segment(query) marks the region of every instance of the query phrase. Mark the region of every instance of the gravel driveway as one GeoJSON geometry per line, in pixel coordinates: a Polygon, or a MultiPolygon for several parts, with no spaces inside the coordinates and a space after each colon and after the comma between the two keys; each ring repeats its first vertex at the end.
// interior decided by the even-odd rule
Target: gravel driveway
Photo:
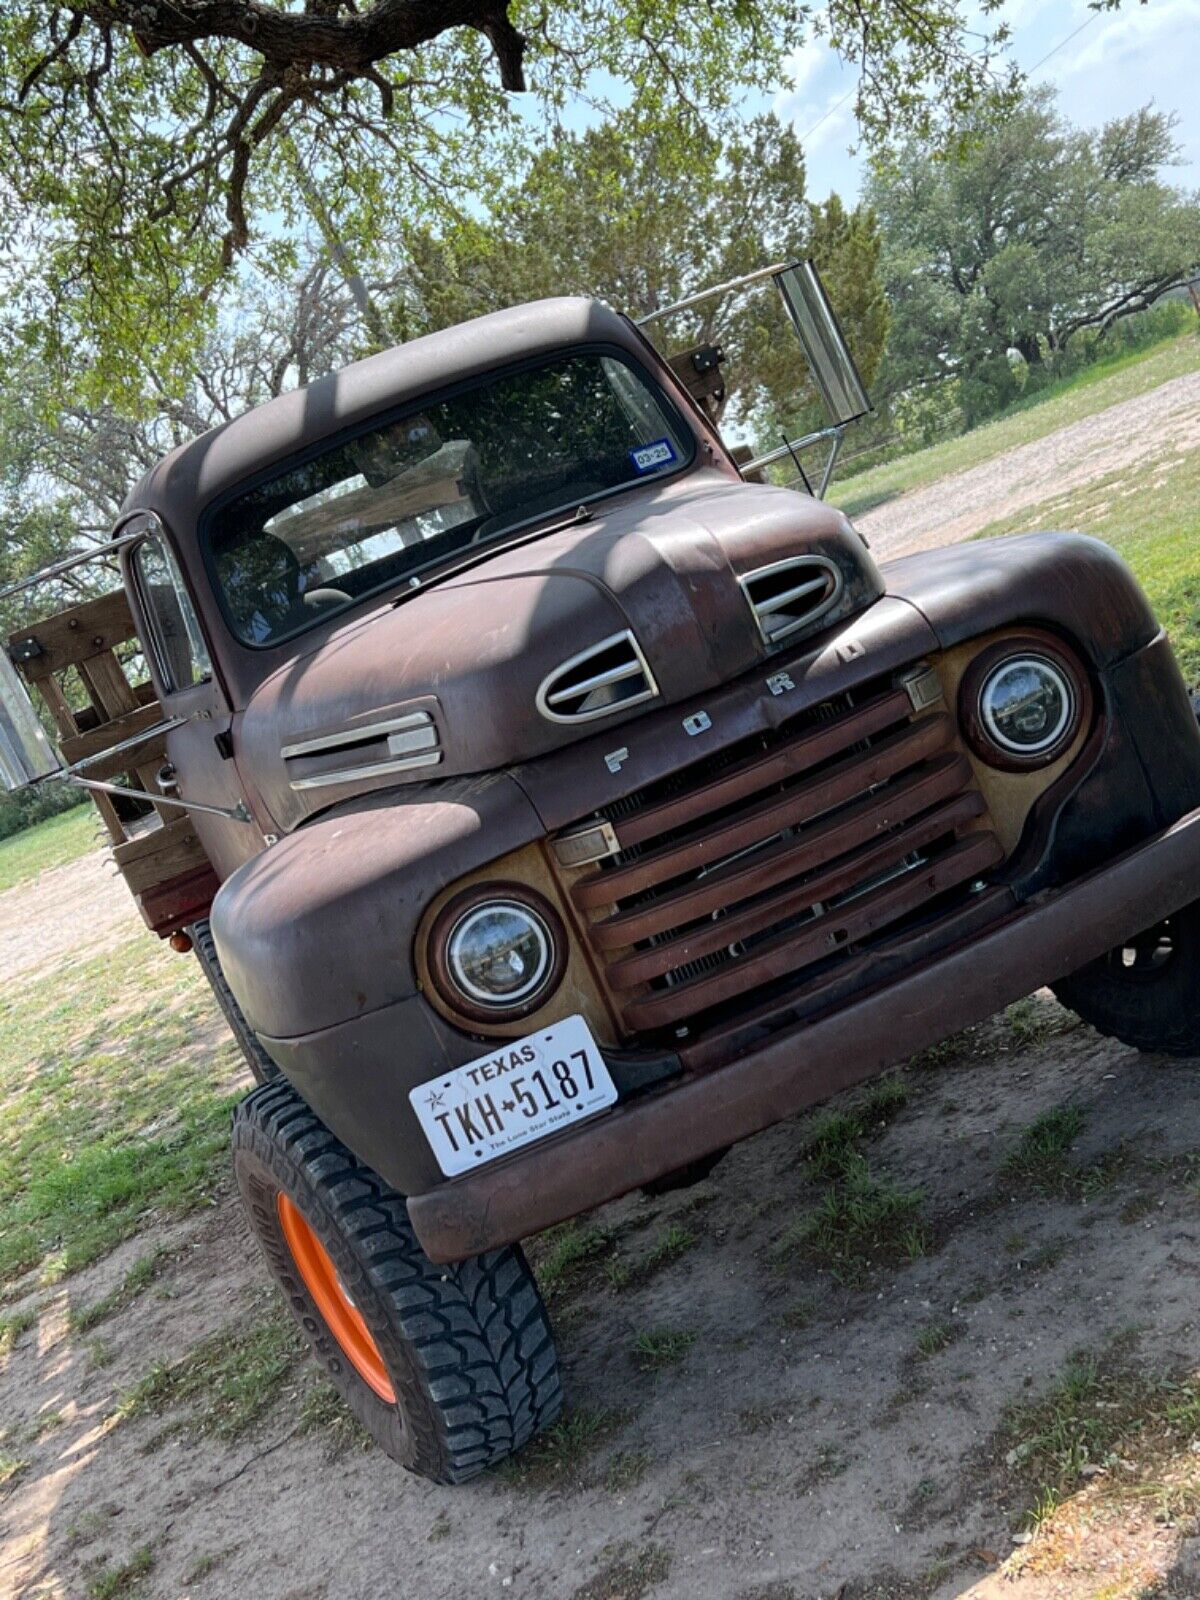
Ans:
{"type": "Polygon", "coordinates": [[[1012,448],[979,465],[908,492],[854,518],[856,526],[868,536],[879,561],[969,538],[995,521],[1108,476],[1123,468],[1131,469],[1171,447],[1178,449],[1200,446],[1200,371],[1173,379],[1154,390],[1077,421],[1044,438],[1012,448]]]}

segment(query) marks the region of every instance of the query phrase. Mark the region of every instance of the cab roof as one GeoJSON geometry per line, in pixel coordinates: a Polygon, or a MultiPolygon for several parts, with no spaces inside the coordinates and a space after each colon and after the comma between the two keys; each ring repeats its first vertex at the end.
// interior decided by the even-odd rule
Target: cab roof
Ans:
{"type": "Polygon", "coordinates": [[[199,516],[208,503],[273,466],[376,415],[485,372],[553,352],[556,348],[584,343],[616,345],[644,355],[647,346],[630,321],[594,299],[561,297],[526,303],[435,332],[367,358],[263,404],[175,449],[152,468],[128,494],[121,515],[142,509],[158,513],[185,557],[190,553],[199,516]]]}

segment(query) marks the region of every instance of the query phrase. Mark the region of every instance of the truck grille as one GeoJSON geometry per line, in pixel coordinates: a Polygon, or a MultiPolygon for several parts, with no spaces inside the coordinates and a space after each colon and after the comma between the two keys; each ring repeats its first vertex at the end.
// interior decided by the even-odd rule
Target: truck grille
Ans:
{"type": "Polygon", "coordinates": [[[731,1015],[762,998],[764,988],[786,980],[789,993],[912,920],[954,908],[1003,855],[944,706],[915,714],[908,690],[888,683],[826,704],[771,733],[733,747],[619,803],[605,813],[620,849],[597,869],[576,880],[571,891],[629,1032],[643,1033],[731,1015]]]}

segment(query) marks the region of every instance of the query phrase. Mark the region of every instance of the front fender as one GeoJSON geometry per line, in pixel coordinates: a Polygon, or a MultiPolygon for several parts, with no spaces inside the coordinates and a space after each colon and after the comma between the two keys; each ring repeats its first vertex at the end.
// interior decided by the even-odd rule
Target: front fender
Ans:
{"type": "Polygon", "coordinates": [[[1105,669],[1153,641],[1159,628],[1147,599],[1126,563],[1112,548],[1093,536],[1070,533],[1040,533],[970,541],[915,554],[883,565],[888,593],[905,599],[924,615],[944,649],[1008,624],[1032,622],[1050,626],[1071,637],[1098,669],[1105,669]]]}
{"type": "Polygon", "coordinates": [[[214,901],[210,923],[225,976],[254,1032],[278,1039],[314,1033],[409,998],[418,991],[413,959],[414,932],[425,908],[437,892],[465,874],[544,835],[544,827],[520,786],[505,772],[367,796],[323,814],[244,865],[225,882],[214,901]]]}

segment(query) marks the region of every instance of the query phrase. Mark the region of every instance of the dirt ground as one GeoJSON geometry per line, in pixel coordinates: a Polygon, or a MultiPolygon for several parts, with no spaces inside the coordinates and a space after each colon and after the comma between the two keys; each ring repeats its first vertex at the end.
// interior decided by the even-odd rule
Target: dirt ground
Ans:
{"type": "Polygon", "coordinates": [[[100,952],[113,940],[133,935],[144,928],[108,851],[99,851],[43,873],[0,894],[0,983],[46,970],[60,962],[69,950],[100,952]]]}
{"type": "MultiPolygon", "coordinates": [[[[1200,1595],[1200,1536],[1129,1460],[1107,1457],[1029,1542],[1024,1517],[1035,1487],[1023,1472],[1005,1417],[1047,1391],[1076,1351],[1120,1352],[1137,1371],[1184,1376],[1200,1366],[1200,1063],[1166,1063],[1102,1041],[1043,995],[903,1072],[907,1101],[863,1142],[874,1175],[922,1193],[925,1254],[882,1261],[848,1284],[782,1250],[789,1224],[821,1197],[801,1156],[814,1119],[794,1119],[736,1148],[701,1186],[663,1198],[625,1197],[590,1220],[605,1231],[593,1262],[561,1282],[552,1300],[577,1446],[556,1466],[542,1458],[452,1491],[431,1486],[327,1432],[300,1429],[307,1369],[288,1374],[264,1419],[230,1444],[187,1428],[185,1411],[116,1420],[117,1401],[157,1362],[177,1360],[214,1332],[255,1328],[269,1303],[266,1274],[231,1194],[188,1222],[151,1229],[47,1293],[38,1326],[0,1360],[0,1420],[25,1436],[26,1470],[0,1491],[0,1596],[33,1600],[64,1596],[247,1597],[257,1600],[473,1600],[510,1594],[536,1600],[1095,1600],[1200,1595]],[[1033,1118],[1067,1104],[1081,1123],[1068,1182],[1042,1193],[1003,1165],[1033,1118]],[[85,1338],[69,1332],[68,1315],[116,1288],[134,1260],[161,1245],[168,1265],[151,1288],[85,1338]],[[654,1372],[634,1358],[639,1335],[674,1332],[678,1360],[654,1372]],[[666,1266],[649,1270],[664,1237],[679,1244],[666,1266]]],[[[1064,470],[1113,470],[1113,449],[1140,450],[1144,430],[1197,426],[1200,377],[1192,377],[991,463],[862,518],[885,555],[936,532],[948,539],[1011,508],[1036,466],[1061,490],[1064,470]]],[[[0,977],[41,968],[69,942],[92,944],[138,926],[122,890],[95,856],[0,896],[0,977]]],[[[1200,1441],[1183,1436],[1170,1472],[1187,1475],[1200,1441]]]]}
{"type": "Polygon", "coordinates": [[[1051,435],[1008,450],[975,467],[901,495],[854,517],[855,524],[869,537],[876,560],[884,560],[968,538],[993,522],[1126,468],[1130,469],[1171,449],[1186,449],[1200,444],[1200,373],[1190,373],[1169,381],[1147,393],[1070,424],[1051,435]]]}

